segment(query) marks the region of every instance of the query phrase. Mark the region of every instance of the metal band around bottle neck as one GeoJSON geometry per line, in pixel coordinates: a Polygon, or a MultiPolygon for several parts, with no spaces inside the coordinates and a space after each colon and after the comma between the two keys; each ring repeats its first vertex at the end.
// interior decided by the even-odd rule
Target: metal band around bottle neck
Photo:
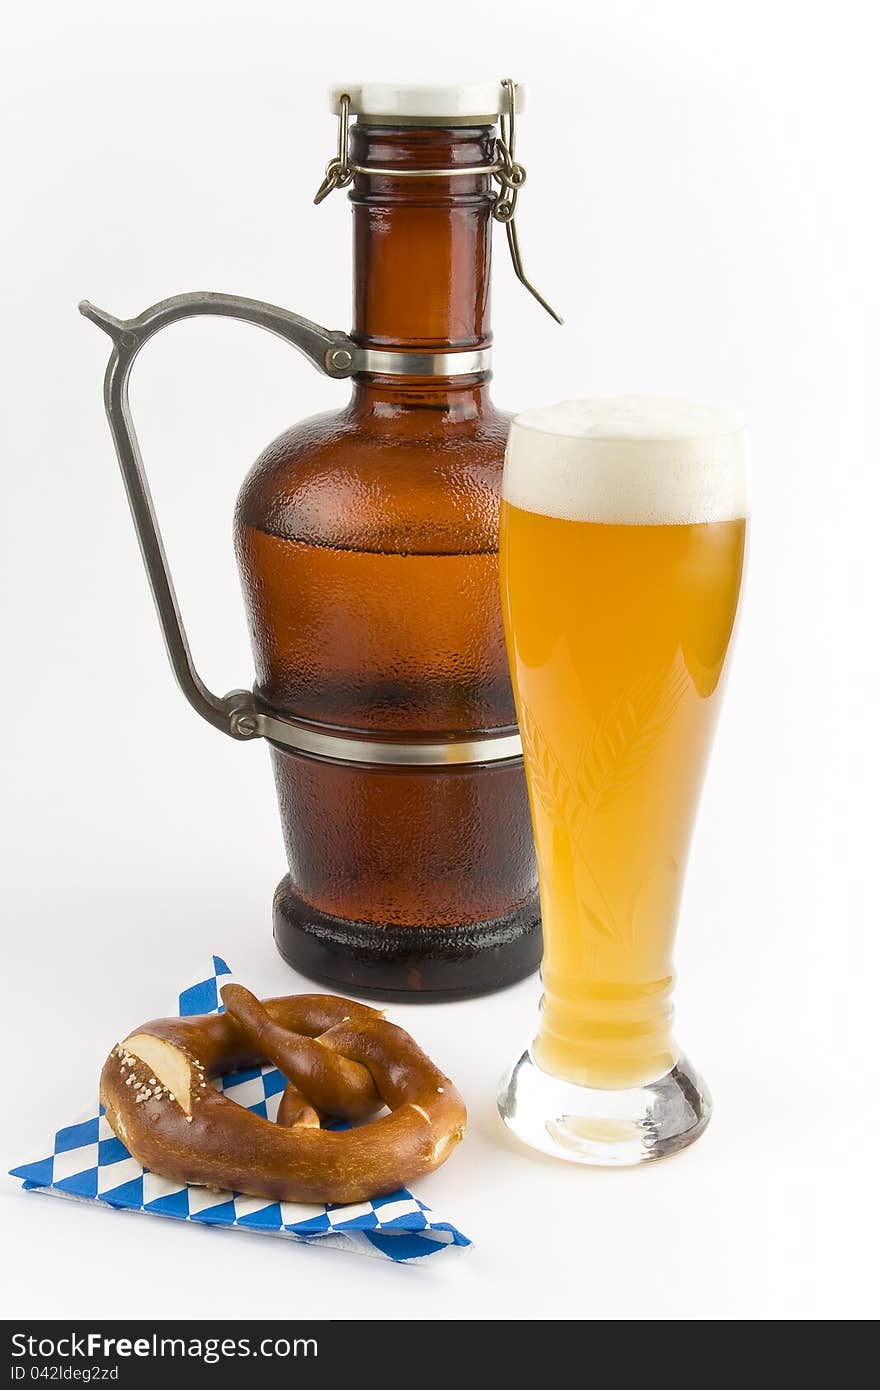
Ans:
{"type": "Polygon", "coordinates": [[[451,378],[486,373],[491,369],[492,353],[490,348],[458,352],[430,353],[364,348],[353,345],[333,349],[330,363],[335,369],[348,368],[351,374],[370,373],[387,376],[451,378]]]}

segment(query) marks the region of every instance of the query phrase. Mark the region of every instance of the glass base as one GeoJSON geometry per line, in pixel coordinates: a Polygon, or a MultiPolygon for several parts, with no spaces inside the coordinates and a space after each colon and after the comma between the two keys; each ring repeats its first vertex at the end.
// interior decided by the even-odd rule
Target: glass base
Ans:
{"type": "Polygon", "coordinates": [[[648,1085],[622,1090],[588,1088],[555,1077],[540,1069],[527,1050],[502,1082],[498,1097],[499,1112],[506,1125],[523,1143],[552,1156],[574,1163],[617,1166],[634,1165],[668,1156],[691,1144],[703,1131],[711,1115],[711,1098],[705,1084],[683,1055],[668,1073],[648,1085]]]}

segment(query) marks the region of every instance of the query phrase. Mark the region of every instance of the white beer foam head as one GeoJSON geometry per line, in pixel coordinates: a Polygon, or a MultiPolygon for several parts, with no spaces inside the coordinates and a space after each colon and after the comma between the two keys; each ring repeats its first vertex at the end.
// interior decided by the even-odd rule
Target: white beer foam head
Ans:
{"type": "Polygon", "coordinates": [[[505,500],[522,509],[558,518],[616,524],[685,524],[741,518],[748,515],[748,482],[744,425],[735,415],[718,408],[683,400],[644,396],[629,396],[568,401],[522,413],[512,423],[506,454],[502,491],[505,500]]]}

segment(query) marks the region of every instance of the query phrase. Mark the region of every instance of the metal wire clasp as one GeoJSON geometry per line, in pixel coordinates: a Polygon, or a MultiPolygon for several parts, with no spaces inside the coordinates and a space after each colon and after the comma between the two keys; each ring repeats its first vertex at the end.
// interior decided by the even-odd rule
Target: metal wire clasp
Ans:
{"type": "Polygon", "coordinates": [[[344,93],[340,96],[339,107],[337,148],[336,154],[326,165],[324,178],[314,198],[314,205],[320,204],[334,189],[346,187],[353,180],[353,171],[349,163],[348,144],[348,133],[351,98],[349,94],[344,93]]]}
{"type": "Polygon", "coordinates": [[[397,178],[412,177],[455,177],[483,172],[490,175],[500,184],[500,190],[495,196],[492,212],[493,218],[504,224],[513,267],[517,278],[558,324],[564,321],[526,276],[524,269],[515,220],[519,192],[527,180],[526,168],[515,159],[516,133],[516,85],[513,79],[505,78],[500,82],[507,96],[507,111],[500,111],[500,133],[494,143],[494,157],[484,166],[461,166],[449,169],[382,169],[353,165],[349,160],[348,144],[351,97],[343,92],[339,102],[337,153],[327,164],[324,178],[314,198],[314,203],[319,204],[335,189],[347,186],[357,172],[387,175],[397,178]]]}
{"type": "Polygon", "coordinates": [[[502,187],[493,205],[493,217],[504,225],[515,274],[520,281],[557,323],[562,324],[563,320],[527,277],[524,269],[515,221],[516,206],[520,190],[527,180],[526,168],[515,160],[516,125],[515,106],[515,81],[506,77],[501,83],[507,94],[508,102],[507,112],[500,112],[500,133],[495,142],[495,153],[499,168],[492,174],[502,187]]]}

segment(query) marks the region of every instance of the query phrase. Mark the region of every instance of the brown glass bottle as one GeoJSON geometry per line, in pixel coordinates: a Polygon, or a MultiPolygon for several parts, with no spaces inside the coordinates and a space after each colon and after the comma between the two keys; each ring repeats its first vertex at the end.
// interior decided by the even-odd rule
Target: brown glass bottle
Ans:
{"type": "MultiPolygon", "coordinates": [[[[491,405],[487,373],[446,377],[356,376],[349,406],[296,424],[265,451],[244,483],[236,509],[236,542],[257,665],[256,697],[261,708],[324,731],[407,742],[513,729],[515,722],[499,606],[497,568],[498,494],[509,419],[491,405]]],[[[426,767],[390,767],[314,757],[271,745],[289,865],[274,902],[275,935],[282,956],[306,975],[363,994],[409,993],[413,999],[465,996],[498,988],[531,973],[540,958],[540,928],[533,844],[521,761],[426,767]]],[[[487,348],[492,201],[487,173],[453,177],[357,173],[353,184],[355,268],[353,336],[358,344],[375,349],[431,353],[487,348]]],[[[493,128],[391,127],[358,123],[351,131],[352,163],[389,170],[466,168],[491,163],[493,128]]]]}

